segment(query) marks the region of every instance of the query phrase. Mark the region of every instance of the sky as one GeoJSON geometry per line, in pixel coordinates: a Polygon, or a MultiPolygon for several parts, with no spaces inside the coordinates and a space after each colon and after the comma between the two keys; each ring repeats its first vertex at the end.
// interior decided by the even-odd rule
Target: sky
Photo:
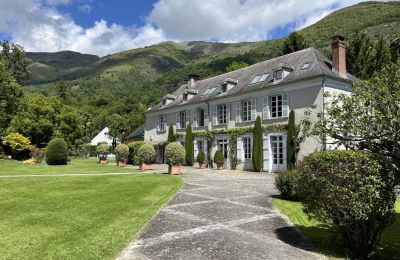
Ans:
{"type": "Polygon", "coordinates": [[[41,52],[53,52],[65,50],[69,50],[102,56],[126,50],[155,44],[164,41],[192,41],[196,40],[222,42],[235,42],[269,40],[286,36],[292,31],[301,29],[316,22],[335,10],[361,2],[361,0],[0,0],[0,40],[5,39],[23,46],[26,51],[41,52]]]}

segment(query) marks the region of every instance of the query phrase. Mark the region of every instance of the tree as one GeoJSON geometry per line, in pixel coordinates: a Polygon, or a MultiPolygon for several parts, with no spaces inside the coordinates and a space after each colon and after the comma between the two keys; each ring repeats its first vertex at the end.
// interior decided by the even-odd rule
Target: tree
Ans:
{"type": "Polygon", "coordinates": [[[192,131],[192,127],[190,123],[189,123],[186,128],[185,142],[185,146],[186,156],[185,155],[187,165],[189,166],[193,166],[194,162],[194,148],[192,131]]]}
{"type": "Polygon", "coordinates": [[[321,112],[317,113],[317,121],[313,124],[311,118],[311,110],[307,111],[307,115],[302,121],[303,132],[307,136],[319,136],[321,142],[333,145],[342,145],[348,148],[364,150],[379,154],[390,159],[399,171],[400,167],[400,101],[400,67],[398,64],[388,66],[378,73],[370,80],[366,81],[365,84],[353,83],[353,95],[340,95],[332,97],[332,101],[326,106],[325,113],[321,112]]]}
{"type": "Polygon", "coordinates": [[[293,170],[295,166],[296,162],[296,134],[297,133],[296,129],[295,118],[295,114],[293,110],[291,110],[289,114],[288,126],[287,141],[287,167],[289,170],[293,170]]]}
{"type": "Polygon", "coordinates": [[[390,43],[390,47],[391,57],[392,62],[396,63],[398,61],[400,54],[400,37],[398,38],[397,38],[390,43]]]}
{"type": "Polygon", "coordinates": [[[12,75],[7,69],[4,63],[0,59],[0,135],[4,135],[5,131],[9,124],[12,118],[17,111],[20,101],[20,100],[23,95],[22,89],[21,87],[12,75]]]}
{"type": "Polygon", "coordinates": [[[169,125],[168,134],[168,142],[170,143],[175,142],[175,136],[173,126],[172,124],[169,125]]]}
{"type": "Polygon", "coordinates": [[[62,101],[65,102],[67,98],[68,87],[64,82],[62,79],[57,85],[57,94],[62,101]]]}
{"type": "Polygon", "coordinates": [[[109,129],[109,136],[113,138],[113,145],[115,148],[116,144],[116,140],[119,139],[121,142],[128,133],[129,129],[128,120],[124,117],[118,114],[114,114],[109,117],[108,117],[107,121],[109,129]]]}
{"type": "Polygon", "coordinates": [[[309,45],[308,44],[304,37],[299,33],[297,32],[292,32],[284,41],[282,50],[283,54],[287,54],[298,51],[303,49],[308,48],[309,45]]]}
{"type": "Polygon", "coordinates": [[[249,66],[248,64],[242,61],[238,62],[237,61],[233,61],[230,65],[225,68],[225,71],[228,72],[235,71],[235,70],[243,68],[249,66]]]}
{"type": "Polygon", "coordinates": [[[263,150],[263,139],[262,141],[263,135],[263,130],[261,120],[262,119],[258,116],[255,122],[254,130],[253,135],[253,142],[252,157],[252,161],[254,169],[257,173],[262,171],[263,160],[262,162],[263,156],[262,154],[263,150]]]}
{"type": "Polygon", "coordinates": [[[28,68],[30,61],[25,55],[25,53],[22,47],[16,44],[10,44],[8,41],[4,40],[0,42],[1,50],[0,54],[0,58],[5,64],[6,68],[13,76],[20,85],[24,80],[29,79],[31,74],[28,68]]]}
{"type": "Polygon", "coordinates": [[[375,44],[374,47],[374,56],[373,65],[372,63],[373,69],[372,67],[373,72],[378,72],[380,71],[387,65],[391,62],[391,56],[390,47],[388,43],[381,37],[375,44]]]}

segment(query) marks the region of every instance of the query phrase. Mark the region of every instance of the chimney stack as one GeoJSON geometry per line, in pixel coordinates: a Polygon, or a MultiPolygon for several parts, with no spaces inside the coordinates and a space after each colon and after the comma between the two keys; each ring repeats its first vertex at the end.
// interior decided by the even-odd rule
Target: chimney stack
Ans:
{"type": "Polygon", "coordinates": [[[195,74],[189,74],[188,77],[188,88],[193,88],[196,83],[200,78],[201,77],[195,74]]]}
{"type": "Polygon", "coordinates": [[[331,42],[332,50],[332,70],[337,73],[341,76],[345,77],[347,75],[346,62],[346,53],[345,38],[342,36],[339,35],[332,37],[332,44],[331,42]]]}

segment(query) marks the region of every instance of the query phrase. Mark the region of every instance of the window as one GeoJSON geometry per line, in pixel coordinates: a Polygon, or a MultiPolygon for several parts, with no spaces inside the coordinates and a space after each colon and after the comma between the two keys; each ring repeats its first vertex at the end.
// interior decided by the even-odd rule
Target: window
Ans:
{"type": "Polygon", "coordinates": [[[309,68],[310,64],[310,62],[307,62],[303,64],[301,68],[301,70],[304,70],[309,68]]]}
{"type": "Polygon", "coordinates": [[[272,154],[273,164],[283,164],[283,136],[271,136],[271,142],[272,154]]]}
{"type": "Polygon", "coordinates": [[[241,120],[245,122],[247,121],[251,121],[251,101],[249,100],[247,100],[242,102],[242,108],[243,114],[242,116],[243,120],[241,120]]]}
{"type": "Polygon", "coordinates": [[[270,73],[263,73],[265,74],[258,75],[254,77],[250,84],[252,84],[259,83],[264,81],[268,78],[269,74],[270,73]]]}
{"type": "Polygon", "coordinates": [[[199,153],[200,151],[205,152],[204,149],[204,141],[202,140],[198,140],[197,142],[197,146],[199,153]]]}
{"type": "Polygon", "coordinates": [[[274,118],[278,118],[282,117],[282,95],[273,95],[275,96],[271,96],[271,117],[274,118]]]}
{"type": "Polygon", "coordinates": [[[283,70],[281,69],[277,70],[273,73],[275,74],[274,80],[277,81],[282,79],[283,74],[283,70]]]}
{"type": "Polygon", "coordinates": [[[166,104],[166,99],[163,99],[162,102],[162,106],[165,106],[166,104]]]}
{"type": "Polygon", "coordinates": [[[165,131],[166,127],[166,115],[159,115],[158,128],[159,131],[165,131]]]}
{"type": "Polygon", "coordinates": [[[223,83],[221,87],[221,91],[222,93],[227,92],[227,83],[223,83]]]}
{"type": "Polygon", "coordinates": [[[198,126],[204,126],[205,124],[205,112],[204,108],[200,109],[198,111],[198,116],[199,120],[198,122],[198,126]]]}
{"type": "Polygon", "coordinates": [[[183,129],[187,128],[186,127],[186,111],[182,111],[184,112],[180,112],[179,117],[180,128],[183,129]]]}
{"type": "Polygon", "coordinates": [[[218,124],[226,124],[227,122],[227,106],[225,105],[218,105],[217,109],[219,110],[217,110],[218,116],[217,114],[218,118],[218,124]]]}
{"type": "Polygon", "coordinates": [[[183,101],[187,101],[188,97],[188,95],[189,94],[185,93],[183,95],[183,101]]]}
{"type": "Polygon", "coordinates": [[[243,140],[243,144],[244,158],[246,159],[250,159],[252,158],[252,154],[251,139],[250,137],[244,137],[243,140]]]}
{"type": "Polygon", "coordinates": [[[205,91],[203,95],[208,95],[213,93],[217,88],[218,87],[211,87],[209,88],[205,91]]]}

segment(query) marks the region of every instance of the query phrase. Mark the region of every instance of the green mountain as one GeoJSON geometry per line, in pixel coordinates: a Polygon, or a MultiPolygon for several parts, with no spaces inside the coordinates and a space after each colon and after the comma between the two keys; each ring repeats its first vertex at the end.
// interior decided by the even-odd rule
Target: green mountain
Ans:
{"type": "MultiPolygon", "coordinates": [[[[143,122],[143,113],[147,107],[159,101],[162,96],[176,88],[186,80],[187,75],[194,73],[204,78],[223,73],[228,65],[234,60],[252,64],[281,55],[282,38],[277,40],[243,43],[187,42],[180,43],[166,42],[142,48],[134,49],[99,58],[93,55],[88,55],[70,52],[48,53],[29,53],[28,57],[32,59],[31,69],[33,76],[25,88],[27,92],[39,92],[50,95],[55,93],[57,82],[62,78],[69,87],[69,102],[73,105],[79,106],[83,111],[91,113],[95,121],[93,125],[98,129],[106,125],[105,119],[109,114],[117,113],[128,117],[133,129],[143,122]]],[[[357,31],[365,32],[374,37],[383,37],[389,41],[400,36],[400,2],[364,2],[332,13],[316,23],[300,31],[311,45],[329,55],[331,36],[339,34],[348,38],[357,31]]]]}

